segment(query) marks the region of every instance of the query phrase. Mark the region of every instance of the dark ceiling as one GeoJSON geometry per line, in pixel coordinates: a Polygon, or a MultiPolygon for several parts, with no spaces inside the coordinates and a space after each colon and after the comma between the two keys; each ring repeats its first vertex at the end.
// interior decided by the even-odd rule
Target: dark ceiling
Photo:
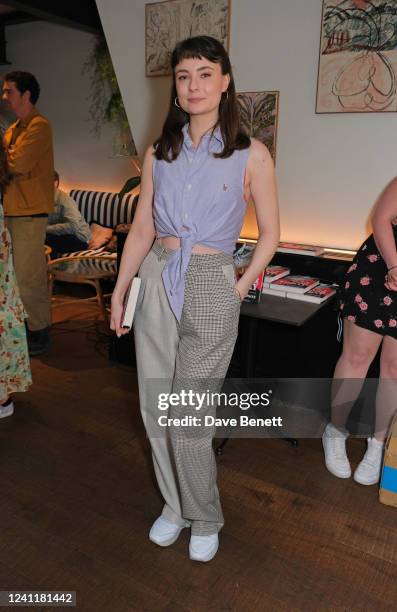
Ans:
{"type": "Polygon", "coordinates": [[[55,23],[94,33],[99,33],[102,31],[101,24],[95,0],[26,0],[22,1],[7,0],[0,2],[0,27],[4,30],[5,26],[36,20],[44,20],[55,23]]]}

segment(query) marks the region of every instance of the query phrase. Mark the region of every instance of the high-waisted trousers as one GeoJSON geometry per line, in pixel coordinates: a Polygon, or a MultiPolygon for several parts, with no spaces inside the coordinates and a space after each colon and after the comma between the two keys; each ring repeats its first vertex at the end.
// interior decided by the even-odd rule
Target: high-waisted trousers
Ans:
{"type": "Polygon", "coordinates": [[[165,264],[172,251],[155,242],[138,271],[142,281],[134,321],[134,330],[141,411],[151,446],[155,473],[160,490],[165,502],[162,517],[179,526],[191,526],[192,535],[210,535],[218,532],[223,526],[223,516],[216,480],[217,469],[212,443],[216,425],[205,425],[206,416],[213,417],[216,413],[216,402],[206,401],[198,411],[197,405],[175,400],[162,411],[159,407],[159,392],[165,397],[172,393],[180,397],[182,391],[209,395],[219,393],[230,362],[237,335],[240,306],[240,299],[236,290],[232,256],[223,253],[209,254],[192,254],[185,278],[184,307],[179,323],[170,307],[161,276],[165,264]],[[199,425],[178,426],[184,416],[197,416],[199,425]],[[169,419],[167,428],[159,422],[169,419]]]}

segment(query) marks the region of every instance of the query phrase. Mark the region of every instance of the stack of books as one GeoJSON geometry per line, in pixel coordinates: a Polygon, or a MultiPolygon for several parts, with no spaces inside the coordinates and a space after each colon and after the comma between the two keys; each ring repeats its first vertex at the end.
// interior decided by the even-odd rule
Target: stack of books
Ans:
{"type": "Polygon", "coordinates": [[[263,287],[262,293],[283,297],[316,303],[321,303],[330,297],[335,294],[335,290],[330,284],[320,283],[319,279],[308,276],[296,275],[286,275],[271,282],[268,287],[263,287]]]}
{"type": "Polygon", "coordinates": [[[290,269],[286,267],[273,265],[270,265],[266,268],[265,273],[263,287],[269,288],[270,284],[275,281],[290,274],[290,269]]]}
{"type": "Polygon", "coordinates": [[[280,242],[277,248],[277,252],[296,254],[302,255],[317,256],[322,255],[325,249],[322,247],[310,245],[306,245],[284,242],[280,242]]]}
{"type": "MultiPolygon", "coordinates": [[[[316,303],[321,303],[331,297],[336,292],[332,285],[323,283],[320,283],[308,291],[302,294],[294,294],[293,299],[296,299],[309,302],[316,303]]],[[[287,297],[293,297],[287,293],[287,297]]]]}

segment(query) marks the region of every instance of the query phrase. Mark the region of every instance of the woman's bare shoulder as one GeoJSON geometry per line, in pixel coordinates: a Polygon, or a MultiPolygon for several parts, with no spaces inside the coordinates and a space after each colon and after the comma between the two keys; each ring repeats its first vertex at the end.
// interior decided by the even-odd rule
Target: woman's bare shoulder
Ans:
{"type": "Polygon", "coordinates": [[[155,148],[153,145],[149,145],[145,152],[144,159],[153,159],[153,158],[155,154],[155,148]]]}
{"type": "Polygon", "coordinates": [[[252,161],[258,163],[272,163],[272,159],[269,151],[265,144],[264,144],[257,139],[252,137],[251,139],[251,143],[248,162],[252,161]]]}

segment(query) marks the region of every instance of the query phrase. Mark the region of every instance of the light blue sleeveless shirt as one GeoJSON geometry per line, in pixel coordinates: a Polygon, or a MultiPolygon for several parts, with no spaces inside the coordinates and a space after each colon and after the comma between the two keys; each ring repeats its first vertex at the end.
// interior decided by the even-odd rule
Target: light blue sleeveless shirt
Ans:
{"type": "Polygon", "coordinates": [[[181,318],[184,299],[185,275],[194,245],[198,244],[217,249],[228,254],[232,254],[242,226],[246,208],[244,197],[244,175],[250,148],[237,150],[227,159],[214,158],[213,153],[223,151],[223,140],[219,126],[215,131],[204,134],[197,148],[194,147],[188,132],[188,123],[182,129],[184,139],[182,149],[176,160],[169,162],[153,158],[154,201],[153,205],[155,229],[158,238],[173,236],[181,239],[181,248],[175,251],[168,259],[162,274],[165,290],[171,307],[177,319],[181,318]]]}

